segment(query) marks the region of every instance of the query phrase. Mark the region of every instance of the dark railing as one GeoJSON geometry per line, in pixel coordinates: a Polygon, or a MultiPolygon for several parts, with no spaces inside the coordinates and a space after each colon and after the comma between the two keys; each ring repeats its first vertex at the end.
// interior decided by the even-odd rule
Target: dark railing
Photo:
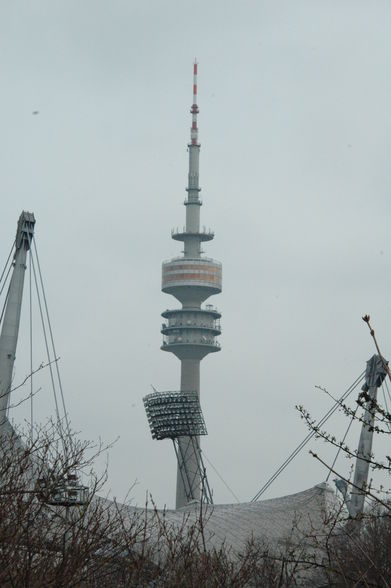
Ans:
{"type": "Polygon", "coordinates": [[[206,330],[206,331],[210,330],[214,330],[222,332],[221,324],[217,322],[211,325],[207,325],[203,324],[201,325],[194,323],[189,324],[185,323],[172,324],[166,323],[162,323],[162,329],[171,331],[175,330],[192,329],[190,330],[197,329],[206,330]]]}
{"type": "Polygon", "coordinates": [[[210,339],[203,341],[199,339],[195,340],[181,337],[167,336],[163,335],[163,346],[178,345],[202,345],[215,347],[220,348],[220,343],[214,339],[210,339]]]}

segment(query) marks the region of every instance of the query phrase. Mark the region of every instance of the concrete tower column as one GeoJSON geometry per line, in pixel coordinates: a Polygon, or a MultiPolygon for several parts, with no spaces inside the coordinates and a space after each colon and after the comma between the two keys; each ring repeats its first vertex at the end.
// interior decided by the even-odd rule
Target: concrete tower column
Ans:
{"type": "MultiPolygon", "coordinates": [[[[199,448],[200,438],[196,437],[193,441],[186,437],[180,437],[178,441],[179,446],[177,470],[176,501],[176,509],[186,505],[188,501],[187,495],[193,496],[193,500],[201,500],[201,484],[198,457],[194,450],[194,440],[199,448]],[[186,481],[184,484],[184,477],[180,470],[186,468],[188,475],[187,477],[190,481],[190,487],[186,487],[186,481]]],[[[181,359],[181,383],[180,390],[184,392],[192,391],[196,391],[199,398],[200,394],[200,359],[181,359]]]]}

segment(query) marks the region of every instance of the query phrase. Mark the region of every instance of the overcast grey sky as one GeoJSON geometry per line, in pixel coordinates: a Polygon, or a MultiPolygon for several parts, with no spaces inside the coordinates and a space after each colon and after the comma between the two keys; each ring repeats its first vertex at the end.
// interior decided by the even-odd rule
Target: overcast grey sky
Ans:
{"type": "MultiPolygon", "coordinates": [[[[203,360],[201,370],[201,399],[209,434],[203,443],[204,451],[241,500],[249,500],[307,432],[293,405],[302,403],[317,417],[331,407],[331,401],[314,387],[319,383],[339,396],[358,375],[375,350],[360,316],[370,312],[385,354],[391,358],[390,310],[391,72],[391,3],[382,0],[190,1],[73,0],[0,0],[0,183],[1,203],[0,258],[6,259],[21,209],[35,211],[36,233],[69,411],[74,428],[88,439],[121,437],[110,453],[109,486],[119,499],[136,479],[131,495],[140,505],[149,489],[159,505],[174,505],[175,461],[171,443],[151,441],[141,398],[151,391],[150,384],[161,390],[179,388],[179,360],[160,351],[160,311],[177,305],[174,299],[160,292],[161,260],[180,254],[180,245],[170,239],[170,228],[183,225],[192,82],[192,61],[199,60],[199,121],[201,146],[202,223],[215,230],[216,239],[205,246],[205,253],[223,262],[223,294],[210,300],[223,312],[222,351],[203,360]]],[[[322,481],[326,474],[305,451],[264,497],[296,492],[322,481]]],[[[25,311],[14,381],[22,380],[27,371],[27,316],[25,311]]],[[[54,409],[46,387],[37,396],[37,418],[44,420],[54,409]]],[[[210,469],[209,474],[216,502],[232,502],[230,494],[210,469]]],[[[20,423],[27,415],[24,406],[13,417],[20,423]]],[[[327,457],[332,454],[316,443],[312,444],[327,457]]]]}

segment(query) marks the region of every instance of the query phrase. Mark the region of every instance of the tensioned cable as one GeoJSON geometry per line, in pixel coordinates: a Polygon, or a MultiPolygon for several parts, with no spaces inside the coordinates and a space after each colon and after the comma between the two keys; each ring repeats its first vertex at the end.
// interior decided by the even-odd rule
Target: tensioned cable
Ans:
{"type": "Polygon", "coordinates": [[[382,391],[384,403],[386,411],[389,412],[388,407],[387,399],[386,397],[384,388],[385,388],[384,384],[382,382],[382,391]]]}
{"type": "MultiPolygon", "coordinates": [[[[386,378],[383,382],[383,383],[385,386],[387,393],[388,398],[390,403],[391,403],[391,398],[390,391],[388,385],[387,379],[386,378]]],[[[388,412],[388,409],[387,410],[388,412]]]]}
{"type": "MultiPolygon", "coordinates": [[[[57,397],[53,372],[50,352],[48,342],[42,307],[41,299],[39,291],[34,261],[31,254],[31,260],[33,271],[34,280],[36,288],[38,303],[40,314],[42,326],[47,357],[49,370],[52,384],[53,394],[55,402],[55,409],[58,423],[59,427],[59,431],[61,438],[63,446],[65,453],[65,441],[64,441],[62,428],[57,397]]],[[[30,246],[30,255],[32,252],[30,246]]]]}
{"type": "MultiPolygon", "coordinates": [[[[8,285],[8,288],[6,296],[4,302],[2,310],[0,317],[0,324],[2,321],[3,317],[7,303],[9,294],[10,287],[11,281],[8,285]]],[[[12,267],[12,262],[9,266],[4,282],[0,290],[0,297],[7,283],[8,278],[13,266],[12,267]]]]}
{"type": "Polygon", "coordinates": [[[386,378],[383,383],[385,384],[386,389],[389,401],[391,402],[391,398],[389,389],[388,384],[386,378]]]}
{"type": "MultiPolygon", "coordinates": [[[[34,253],[36,257],[39,275],[41,287],[43,295],[44,302],[51,341],[54,357],[57,358],[51,324],[45,291],[42,276],[38,255],[35,239],[33,234],[34,253]]],[[[55,362],[56,371],[58,380],[61,399],[63,409],[64,413],[64,417],[66,424],[69,441],[71,443],[70,427],[67,413],[60,374],[58,363],[59,362],[55,362]]]]}
{"type": "MultiPolygon", "coordinates": [[[[389,407],[386,396],[385,392],[385,388],[386,389],[389,400],[391,402],[389,389],[388,387],[387,380],[385,379],[382,384],[382,391],[386,412],[388,416],[389,414],[389,407]]],[[[390,433],[391,433],[391,424],[389,420],[385,419],[386,420],[386,424],[390,433]]]]}
{"type": "MultiPolygon", "coordinates": [[[[385,386],[383,381],[381,388],[382,388],[382,392],[384,403],[385,410],[387,414],[389,414],[389,410],[386,396],[385,391],[385,386]]],[[[384,415],[383,418],[383,423],[384,421],[389,431],[390,433],[391,431],[391,424],[388,419],[384,418],[384,415]]]]}
{"type": "Polygon", "coordinates": [[[33,406],[33,329],[32,306],[32,259],[31,252],[30,250],[29,261],[29,300],[30,322],[30,361],[30,417],[30,421],[31,425],[30,430],[31,444],[33,441],[34,419],[33,406]]]}
{"type": "MultiPolygon", "coordinates": [[[[9,264],[10,259],[14,249],[15,244],[15,240],[12,245],[11,249],[4,267],[2,273],[0,277],[0,285],[3,280],[4,275],[7,269],[7,274],[4,279],[4,282],[1,287],[0,292],[0,297],[7,283],[9,275],[11,271],[13,266],[12,262],[9,264]]],[[[10,284],[8,286],[7,294],[5,298],[2,310],[0,317],[0,324],[1,324],[4,314],[8,299],[9,294],[10,284]]]]}
{"type": "Polygon", "coordinates": [[[212,468],[216,474],[228,490],[238,503],[240,503],[240,500],[227,483],[222,477],[219,473],[216,468],[210,460],[206,455],[204,450],[203,449],[202,453],[206,460],[212,468]]]}
{"type": "MultiPolygon", "coordinates": [[[[305,438],[288,457],[254,497],[251,502],[257,501],[260,497],[270,486],[274,481],[311,439],[312,437],[316,435],[316,430],[312,430],[305,438]]],[[[339,408],[341,404],[350,394],[362,380],[365,374],[365,369],[361,374],[345,392],[335,403],[331,409],[327,412],[317,424],[316,428],[323,426],[332,415],[339,408]]]]}
{"type": "Polygon", "coordinates": [[[387,393],[390,401],[391,403],[391,397],[388,385],[387,379],[384,380],[384,382],[386,387],[387,393]]]}
{"type": "Polygon", "coordinates": [[[358,408],[358,406],[357,406],[352,416],[344,436],[337,451],[335,458],[329,470],[329,472],[327,476],[325,481],[327,482],[328,481],[334,467],[341,451],[343,445],[345,441],[352,424],[355,418],[358,408]]]}
{"type": "Polygon", "coordinates": [[[8,278],[10,273],[12,269],[12,264],[10,264],[10,265],[7,272],[6,276],[4,280],[4,282],[0,290],[0,295],[1,295],[7,283],[8,278]]]}
{"type": "MultiPolygon", "coordinates": [[[[256,501],[266,491],[275,480],[310,440],[317,433],[313,429],[292,453],[288,457],[273,475],[265,484],[258,493],[251,501],[256,501]]],[[[359,377],[348,389],[319,422],[317,428],[321,426],[331,417],[341,404],[350,394],[363,378],[365,373],[365,370],[359,377]]]]}
{"type": "MultiPolygon", "coordinates": [[[[12,245],[11,249],[4,267],[2,273],[0,277],[0,283],[1,283],[5,272],[12,254],[15,244],[15,240],[12,245]]],[[[10,269],[8,269],[8,271],[7,276],[8,276],[10,269]]],[[[12,268],[12,263],[11,266],[12,268]]],[[[1,291],[0,293],[1,295],[1,291]]]]}
{"type": "MultiPolygon", "coordinates": [[[[0,317],[0,325],[1,323],[4,315],[8,300],[10,289],[10,284],[9,284],[6,296],[5,297],[5,298],[2,310],[0,317]]],[[[1,295],[1,291],[0,293],[1,295]]]]}
{"type": "Polygon", "coordinates": [[[202,485],[202,491],[204,495],[206,498],[206,502],[213,505],[213,493],[210,487],[203,458],[203,454],[201,450],[200,451],[199,455],[200,457],[200,462],[202,474],[202,479],[201,477],[202,485]]]}

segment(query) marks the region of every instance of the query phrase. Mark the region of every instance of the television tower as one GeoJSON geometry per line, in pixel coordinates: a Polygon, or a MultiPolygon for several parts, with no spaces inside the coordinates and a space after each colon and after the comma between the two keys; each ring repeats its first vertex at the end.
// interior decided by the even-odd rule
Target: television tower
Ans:
{"type": "MultiPolygon", "coordinates": [[[[162,291],[172,295],[183,305],[181,309],[167,310],[161,314],[167,321],[162,325],[163,343],[161,349],[175,354],[181,362],[181,377],[180,388],[181,392],[196,392],[199,399],[200,391],[200,362],[208,353],[220,351],[220,346],[215,337],[221,333],[219,320],[222,315],[211,305],[200,305],[212,295],[220,293],[222,289],[222,267],[220,262],[204,257],[201,247],[202,243],[213,239],[215,233],[200,227],[200,209],[199,164],[200,144],[198,140],[197,116],[199,112],[197,101],[197,62],[194,62],[193,99],[191,110],[192,120],[190,141],[188,145],[189,163],[187,198],[184,203],[186,210],[186,224],[183,230],[172,231],[172,239],[184,242],[183,255],[162,263],[162,291]]],[[[201,479],[199,457],[199,451],[194,451],[194,442],[188,437],[179,437],[176,496],[176,508],[180,508],[192,500],[201,500],[201,479]]],[[[199,436],[195,438],[199,450],[199,436]]]]}

